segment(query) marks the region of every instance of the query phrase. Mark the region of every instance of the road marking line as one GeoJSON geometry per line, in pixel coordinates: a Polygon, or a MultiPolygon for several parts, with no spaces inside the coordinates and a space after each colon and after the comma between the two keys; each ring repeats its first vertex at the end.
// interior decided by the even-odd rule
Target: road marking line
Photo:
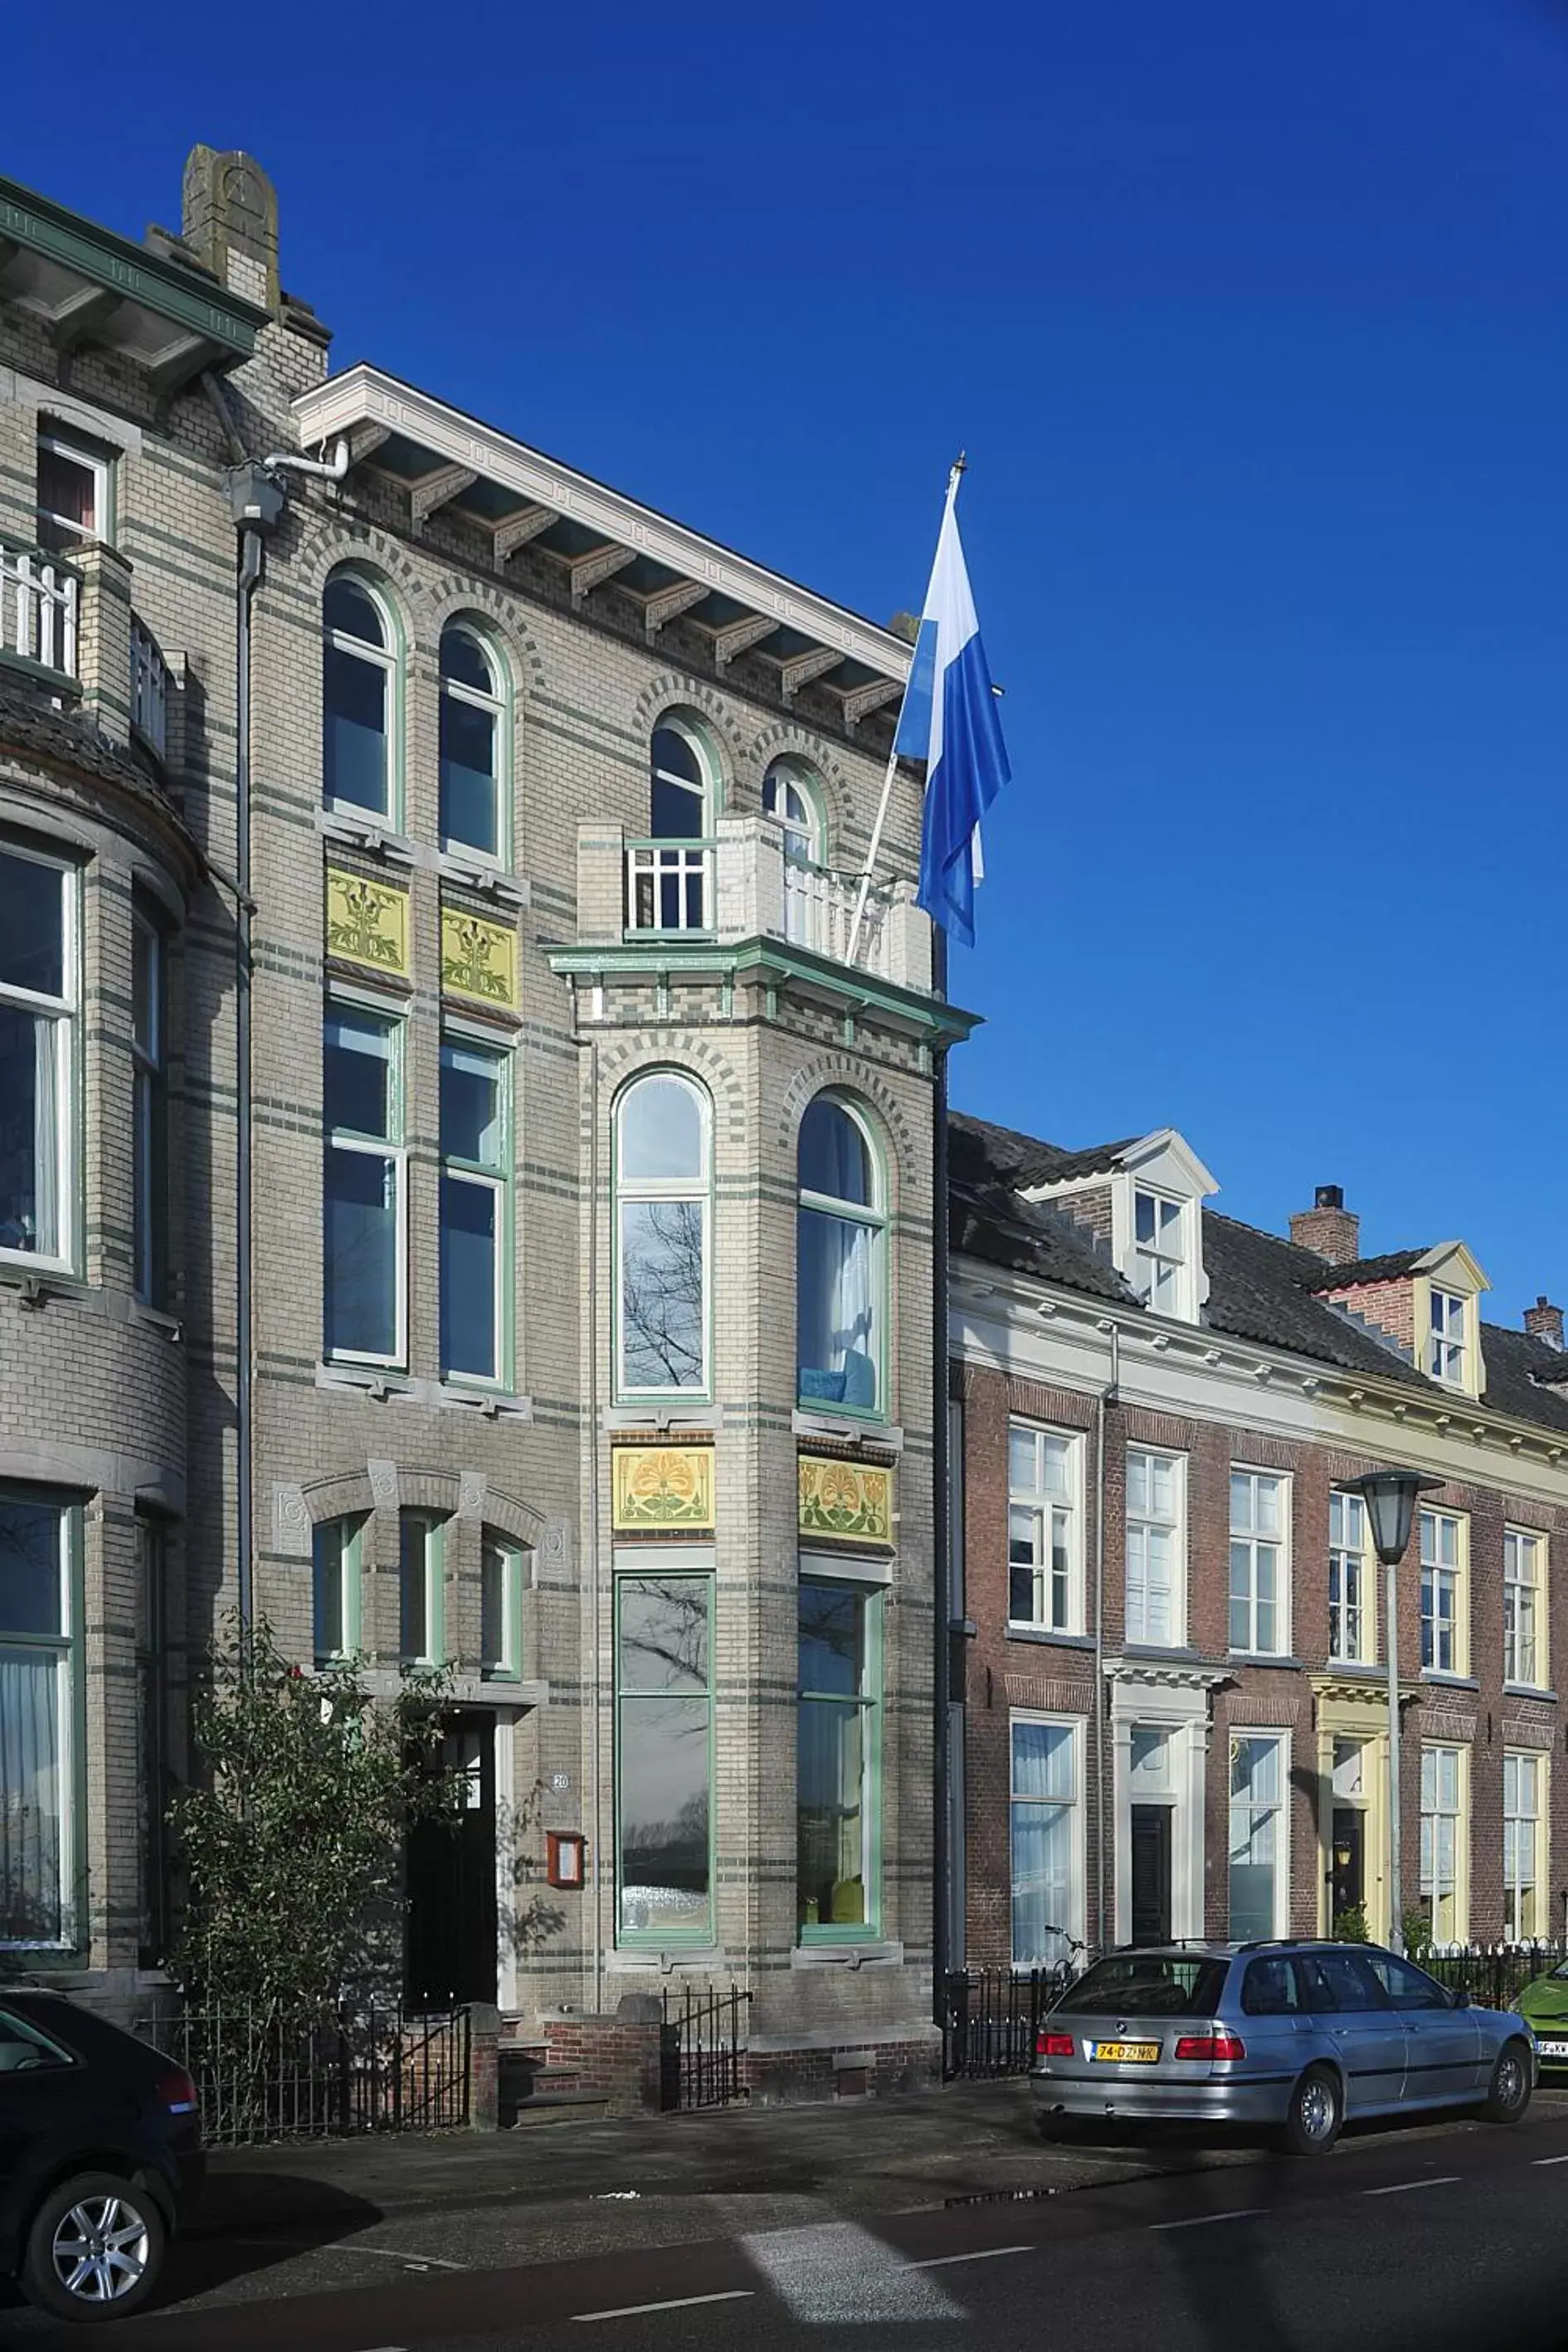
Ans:
{"type": "Polygon", "coordinates": [[[1037,2249],[1029,2245],[1018,2244],[997,2247],[938,2258],[932,2258],[902,2265],[907,2270],[916,2271],[1034,2252],[1037,2249]]]}
{"type": "Polygon", "coordinates": [[[1568,2155],[1559,2155],[1532,2160],[1535,2165],[1549,2167],[1568,2163],[1568,2155]]]}
{"type": "Polygon", "coordinates": [[[327,2242],[319,2245],[303,2247],[300,2251],[344,2253],[396,2260],[421,2267],[430,2267],[457,2272],[464,2271],[467,2265],[428,2254],[407,2252],[378,2246],[365,2246],[348,2242],[327,2242]]]}
{"type": "Polygon", "coordinates": [[[1460,2175],[1440,2176],[1367,2189],[1362,2193],[1371,2197],[1376,2197],[1424,2189],[1441,2185],[1452,2185],[1459,2180],[1460,2175]]]}
{"type": "Polygon", "coordinates": [[[603,2321],[635,2315],[642,2315],[665,2310],[714,2304],[729,2300],[755,2298],[753,2290],[731,2290],[571,2315],[574,2322],[603,2321]]]}
{"type": "Polygon", "coordinates": [[[957,2322],[967,2315],[942,2284],[913,2271],[891,2247],[861,2226],[847,2221],[816,2223],[793,2229],[749,2234],[737,2241],[743,2254],[797,2322],[818,2326],[836,2326],[957,2322]]]}
{"type": "Polygon", "coordinates": [[[1246,2218],[1256,2218],[1264,2214],[1267,2209],[1234,2209],[1216,2213],[1201,2215],[1159,2224],[1148,2225],[1152,2231],[1156,2232],[1182,2230],[1246,2218]]]}

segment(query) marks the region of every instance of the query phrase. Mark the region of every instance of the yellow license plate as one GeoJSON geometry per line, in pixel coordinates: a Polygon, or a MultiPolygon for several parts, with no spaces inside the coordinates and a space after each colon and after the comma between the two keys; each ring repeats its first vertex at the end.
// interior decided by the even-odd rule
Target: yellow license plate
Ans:
{"type": "Polygon", "coordinates": [[[1095,2063],[1148,2064],[1157,2063],[1160,2053],[1160,2043],[1152,2042],[1095,2042],[1090,2048],[1090,2059],[1095,2063]]]}

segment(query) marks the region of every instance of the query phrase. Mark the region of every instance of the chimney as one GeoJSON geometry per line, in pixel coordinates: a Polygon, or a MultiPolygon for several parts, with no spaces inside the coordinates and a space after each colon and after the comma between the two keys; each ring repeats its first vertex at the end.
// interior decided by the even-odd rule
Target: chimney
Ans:
{"type": "Polygon", "coordinates": [[[1359,1216],[1344,1208],[1342,1189],[1337,1185],[1321,1185],[1316,1188],[1313,1208],[1290,1215],[1290,1239],[1294,1245],[1312,1251],[1333,1265],[1348,1264],[1360,1255],[1359,1216]]]}
{"type": "Polygon", "coordinates": [[[1523,1316],[1524,1328],[1528,1333],[1559,1351],[1563,1350],[1564,1344],[1563,1309],[1559,1306],[1551,1304],[1544,1294],[1540,1294],[1534,1306],[1526,1307],[1523,1316]]]}

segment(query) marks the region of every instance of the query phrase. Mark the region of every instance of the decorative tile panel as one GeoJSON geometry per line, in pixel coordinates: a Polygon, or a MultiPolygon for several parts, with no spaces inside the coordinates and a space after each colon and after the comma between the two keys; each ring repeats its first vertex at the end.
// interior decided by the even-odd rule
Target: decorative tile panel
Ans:
{"type": "Polygon", "coordinates": [[[803,1454],[798,1463],[798,1527],[802,1538],[884,1545],[892,1544],[893,1474],[889,1468],[803,1454]]]}
{"type": "Polygon", "coordinates": [[[406,889],[372,879],[348,870],[329,866],[326,872],[326,947],[328,954],[400,978],[411,977],[409,945],[409,898],[406,889]]]}
{"type": "Polygon", "coordinates": [[[612,1525],[616,1533],[689,1528],[710,1529],[714,1524],[713,1449],[710,1446],[620,1445],[612,1450],[612,1525]]]}
{"type": "Polygon", "coordinates": [[[443,906],[441,915],[442,992],[460,995],[510,1011],[518,1009],[518,942],[516,930],[456,906],[443,906]]]}

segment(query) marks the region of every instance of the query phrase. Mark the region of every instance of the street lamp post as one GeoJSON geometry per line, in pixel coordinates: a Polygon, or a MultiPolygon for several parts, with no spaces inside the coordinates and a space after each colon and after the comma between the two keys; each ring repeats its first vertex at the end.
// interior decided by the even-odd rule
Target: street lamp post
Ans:
{"type": "Polygon", "coordinates": [[[1417,1495],[1439,1487],[1443,1481],[1405,1470],[1382,1467],[1346,1483],[1350,1490],[1360,1494],[1366,1508],[1375,1550],[1385,1572],[1388,1732],[1388,1790],[1389,1944],[1396,1953],[1404,1950],[1400,1789],[1400,1727],[1397,1627],[1397,1566],[1408,1548],[1417,1495]]]}

